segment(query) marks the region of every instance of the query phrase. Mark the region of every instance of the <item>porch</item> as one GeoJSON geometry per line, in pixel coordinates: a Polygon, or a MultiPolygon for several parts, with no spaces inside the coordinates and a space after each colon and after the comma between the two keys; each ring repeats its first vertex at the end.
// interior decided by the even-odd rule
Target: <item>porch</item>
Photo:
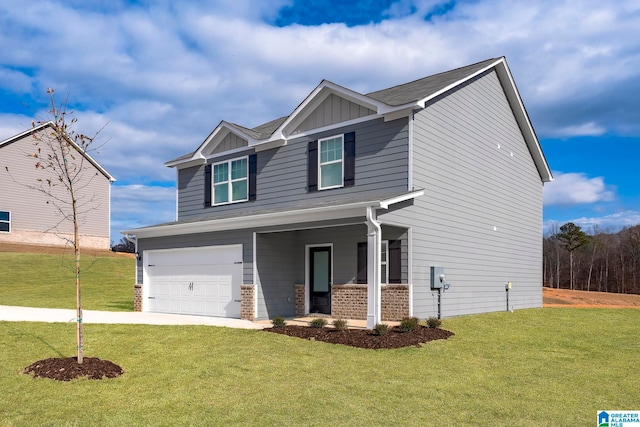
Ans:
{"type": "MultiPolygon", "coordinates": [[[[368,278],[370,274],[368,240],[370,231],[362,221],[351,223],[285,231],[265,231],[256,233],[254,238],[255,263],[254,267],[255,297],[250,304],[242,305],[253,312],[255,319],[267,321],[276,317],[301,318],[310,315],[325,315],[332,318],[351,319],[365,322],[370,314],[369,295],[371,288],[368,278]]],[[[381,225],[382,248],[378,267],[381,272],[378,279],[380,322],[398,321],[410,314],[410,287],[408,283],[408,230],[400,227],[381,225]]]]}

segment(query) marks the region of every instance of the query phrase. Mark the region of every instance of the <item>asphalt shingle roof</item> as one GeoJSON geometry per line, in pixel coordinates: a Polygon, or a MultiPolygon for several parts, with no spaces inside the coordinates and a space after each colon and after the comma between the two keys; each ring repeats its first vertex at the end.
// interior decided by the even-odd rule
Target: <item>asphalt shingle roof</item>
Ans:
{"type": "Polygon", "coordinates": [[[397,106],[414,102],[427,97],[460,80],[465,78],[486,67],[497,60],[497,58],[494,58],[463,67],[419,79],[414,81],[389,88],[366,94],[367,96],[391,106],[397,106]]]}
{"type": "MultiPolygon", "coordinates": [[[[408,83],[402,84],[366,94],[365,96],[393,107],[412,103],[425,98],[481,70],[499,59],[500,58],[492,58],[477,63],[455,69],[419,79],[408,83]]],[[[229,123],[243,131],[248,135],[257,140],[264,140],[269,138],[290,116],[284,116],[252,128],[248,128],[234,123],[229,123]]],[[[171,161],[172,162],[190,158],[195,152],[177,158],[171,161]]]]}

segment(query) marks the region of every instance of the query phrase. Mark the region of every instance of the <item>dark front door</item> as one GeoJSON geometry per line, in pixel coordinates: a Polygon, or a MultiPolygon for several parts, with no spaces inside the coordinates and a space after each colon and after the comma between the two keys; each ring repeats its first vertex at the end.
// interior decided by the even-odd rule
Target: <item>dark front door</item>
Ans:
{"type": "Polygon", "coordinates": [[[315,247],[310,249],[310,286],[311,290],[310,295],[310,313],[318,313],[331,314],[331,247],[315,247]]]}

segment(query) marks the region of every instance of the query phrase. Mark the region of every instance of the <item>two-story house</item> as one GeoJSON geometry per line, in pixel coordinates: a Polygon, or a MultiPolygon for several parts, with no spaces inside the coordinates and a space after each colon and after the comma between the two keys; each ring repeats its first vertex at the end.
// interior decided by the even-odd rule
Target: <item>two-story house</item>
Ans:
{"type": "Polygon", "coordinates": [[[367,319],[368,326],[410,315],[425,318],[440,313],[445,316],[542,306],[542,187],[552,176],[504,58],[495,58],[365,95],[323,80],[291,114],[251,129],[223,120],[195,151],[166,163],[177,170],[177,221],[122,232],[137,239],[138,308],[150,311],[261,319],[319,313],[350,319],[367,319]],[[438,267],[436,281],[443,272],[448,290],[432,289],[431,267],[438,267]]]}
{"type": "MultiPolygon", "coordinates": [[[[55,155],[47,141],[55,141],[55,134],[52,122],[45,122],[6,139],[0,142],[0,243],[27,244],[49,246],[66,246],[73,240],[74,232],[69,195],[65,186],[59,183],[57,173],[48,167],[36,167],[36,163],[47,163],[33,157],[34,153],[39,152],[40,159],[47,159],[49,155],[55,155]],[[48,185],[48,180],[52,180],[52,185],[48,185]]],[[[70,138],[68,144],[78,154],[66,160],[73,170],[77,171],[75,185],[80,225],[79,230],[80,247],[87,248],[110,250],[110,215],[111,185],[115,180],[98,162],[70,138]]]]}

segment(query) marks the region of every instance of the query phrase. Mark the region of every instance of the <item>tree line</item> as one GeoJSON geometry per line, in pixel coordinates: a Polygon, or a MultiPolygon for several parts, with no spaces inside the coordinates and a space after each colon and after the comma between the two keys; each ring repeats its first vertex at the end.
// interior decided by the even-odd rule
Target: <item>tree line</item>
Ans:
{"type": "Polygon", "coordinates": [[[569,222],[559,227],[555,225],[545,236],[543,242],[543,284],[548,287],[592,291],[640,294],[640,224],[630,227],[626,227],[618,231],[606,230],[594,227],[588,233],[576,224],[569,222]]]}

